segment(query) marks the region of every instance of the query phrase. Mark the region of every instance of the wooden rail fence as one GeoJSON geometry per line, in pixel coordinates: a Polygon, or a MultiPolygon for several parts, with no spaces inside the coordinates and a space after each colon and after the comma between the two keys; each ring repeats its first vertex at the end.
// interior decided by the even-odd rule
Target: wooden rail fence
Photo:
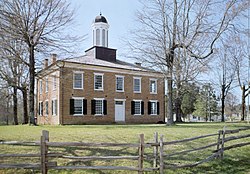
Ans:
{"type": "Polygon", "coordinates": [[[0,154],[0,158],[17,158],[26,157],[33,158],[35,157],[40,159],[40,163],[33,163],[29,164],[25,163],[12,164],[0,163],[0,169],[16,168],[17,169],[27,169],[40,170],[42,174],[47,174],[49,169],[62,170],[68,169],[75,170],[121,170],[136,171],[140,174],[144,172],[151,172],[156,171],[163,174],[165,169],[191,167],[193,167],[211,160],[217,158],[223,159],[224,151],[234,148],[250,145],[250,141],[242,143],[235,144],[228,146],[224,146],[228,141],[250,138],[250,134],[227,136],[226,135],[239,133],[241,131],[249,130],[250,127],[246,127],[234,130],[227,130],[225,126],[223,130],[219,130],[217,133],[173,141],[164,141],[163,135],[161,135],[159,140],[158,132],[154,134],[154,142],[145,143],[144,134],[140,134],[139,139],[139,143],[98,143],[76,142],[49,142],[49,132],[43,129],[41,138],[39,142],[34,142],[0,141],[0,144],[17,145],[40,146],[40,153],[32,154],[0,154]],[[51,150],[53,147],[57,148],[64,147],[81,147],[100,148],[104,147],[108,148],[121,147],[132,148],[138,150],[138,155],[116,156],[71,156],[60,153],[52,153],[51,150]],[[71,160],[82,161],[87,160],[91,161],[96,160],[137,160],[137,166],[97,166],[75,165],[64,165],[64,167],[51,159],[57,159],[61,158],[71,160]],[[211,155],[197,162],[189,164],[169,164],[169,161],[172,156],[182,155],[203,150],[214,147],[214,150],[211,151],[211,155]],[[217,137],[218,137],[216,142],[199,147],[184,150],[172,153],[167,153],[167,148],[176,146],[176,145],[210,137],[217,137]],[[152,167],[144,167],[145,160],[153,160],[152,167]],[[145,153],[145,149],[152,150],[153,151],[152,155],[145,153]]]}

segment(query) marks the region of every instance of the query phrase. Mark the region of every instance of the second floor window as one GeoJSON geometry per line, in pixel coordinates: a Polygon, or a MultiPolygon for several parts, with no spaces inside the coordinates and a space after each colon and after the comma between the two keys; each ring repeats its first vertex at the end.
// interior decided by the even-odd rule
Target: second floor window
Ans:
{"type": "Polygon", "coordinates": [[[46,77],[45,86],[45,92],[48,92],[49,84],[48,85],[49,81],[48,83],[48,77],[46,77]]]}
{"type": "Polygon", "coordinates": [[[76,89],[83,89],[83,73],[74,73],[74,77],[73,82],[74,80],[73,84],[73,88],[76,89]]]}
{"type": "Polygon", "coordinates": [[[54,76],[53,79],[53,90],[56,90],[57,82],[56,76],[54,76]]]}
{"type": "Polygon", "coordinates": [[[94,89],[97,90],[103,90],[103,74],[95,74],[94,77],[94,89]]]}
{"type": "Polygon", "coordinates": [[[42,94],[43,90],[43,86],[42,82],[44,81],[40,80],[39,82],[40,88],[40,94],[42,94]]]}
{"type": "Polygon", "coordinates": [[[116,76],[116,91],[121,92],[125,91],[124,90],[124,77],[122,76],[116,76]]]}
{"type": "Polygon", "coordinates": [[[135,93],[141,93],[141,78],[139,77],[134,77],[133,82],[134,80],[133,85],[134,94],[135,93]]]}
{"type": "Polygon", "coordinates": [[[156,94],[157,92],[157,80],[155,79],[151,79],[150,82],[150,93],[156,94]]]}

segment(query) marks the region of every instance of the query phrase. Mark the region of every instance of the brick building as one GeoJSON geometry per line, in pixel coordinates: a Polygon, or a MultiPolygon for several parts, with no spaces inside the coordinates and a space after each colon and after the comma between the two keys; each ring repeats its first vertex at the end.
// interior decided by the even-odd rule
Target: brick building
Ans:
{"type": "Polygon", "coordinates": [[[108,124],[120,122],[125,123],[156,123],[164,121],[164,80],[162,74],[143,67],[139,64],[133,64],[118,60],[116,57],[116,50],[108,47],[108,31],[109,25],[105,17],[101,15],[96,17],[92,26],[93,30],[93,47],[87,50],[85,55],[80,57],[62,60],[56,60],[56,55],[52,54],[50,66],[46,58],[44,64],[44,69],[37,73],[37,118],[38,124],[94,124],[108,124]]]}

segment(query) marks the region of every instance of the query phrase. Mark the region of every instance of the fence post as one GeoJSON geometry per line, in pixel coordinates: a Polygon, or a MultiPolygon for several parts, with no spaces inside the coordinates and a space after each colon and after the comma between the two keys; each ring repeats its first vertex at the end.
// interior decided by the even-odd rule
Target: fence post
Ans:
{"type": "Polygon", "coordinates": [[[164,174],[164,158],[163,160],[164,157],[164,153],[163,155],[164,151],[163,136],[164,135],[161,135],[160,140],[160,174],[164,174]]]}
{"type": "Polygon", "coordinates": [[[140,139],[139,152],[138,167],[139,167],[138,174],[143,174],[143,167],[144,153],[144,134],[140,134],[140,139]]]}
{"type": "MultiPolygon", "coordinates": [[[[222,130],[219,130],[218,133],[217,148],[216,150],[218,151],[215,151],[219,154],[220,146],[221,142],[221,136],[222,130]]],[[[219,155],[215,158],[217,158],[221,156],[219,155]]]]}
{"type": "Polygon", "coordinates": [[[221,144],[221,148],[220,152],[221,150],[220,158],[223,159],[224,147],[224,145],[225,141],[224,143],[226,131],[226,126],[224,126],[223,128],[222,135],[221,144]]]}
{"type": "MultiPolygon", "coordinates": [[[[154,150],[153,148],[154,152],[153,150],[154,157],[153,166],[155,169],[158,165],[157,166],[158,162],[158,145],[154,146],[154,150]]],[[[155,132],[154,135],[154,140],[155,144],[158,144],[158,132],[155,132]]]]}
{"type": "Polygon", "coordinates": [[[40,148],[41,152],[41,173],[43,174],[47,174],[48,172],[47,164],[48,162],[47,155],[48,151],[48,147],[46,143],[47,142],[49,141],[49,132],[45,130],[43,130],[42,133],[41,140],[41,144],[40,148]]]}

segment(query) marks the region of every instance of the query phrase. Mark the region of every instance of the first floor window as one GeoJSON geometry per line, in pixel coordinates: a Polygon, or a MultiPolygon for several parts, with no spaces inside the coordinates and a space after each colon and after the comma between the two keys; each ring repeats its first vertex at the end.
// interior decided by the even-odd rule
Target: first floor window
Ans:
{"type": "Polygon", "coordinates": [[[131,104],[131,114],[134,115],[144,115],[144,102],[142,101],[132,101],[131,104]]]}
{"type": "Polygon", "coordinates": [[[103,99],[96,99],[91,101],[92,115],[107,115],[107,101],[103,99]]]}
{"type": "Polygon", "coordinates": [[[48,101],[45,101],[45,115],[48,116],[49,112],[49,105],[48,101]]]}
{"type": "Polygon", "coordinates": [[[43,114],[43,102],[39,102],[39,107],[38,112],[41,117],[43,114]]]}
{"type": "Polygon", "coordinates": [[[75,99],[70,99],[70,115],[86,115],[87,113],[87,100],[82,98],[73,98],[75,99]]]}
{"type": "Polygon", "coordinates": [[[55,99],[53,100],[52,101],[52,106],[51,104],[52,108],[52,115],[57,115],[57,100],[55,99]]]}
{"type": "Polygon", "coordinates": [[[149,101],[148,104],[148,115],[159,115],[159,102],[157,101],[149,101]]]}

